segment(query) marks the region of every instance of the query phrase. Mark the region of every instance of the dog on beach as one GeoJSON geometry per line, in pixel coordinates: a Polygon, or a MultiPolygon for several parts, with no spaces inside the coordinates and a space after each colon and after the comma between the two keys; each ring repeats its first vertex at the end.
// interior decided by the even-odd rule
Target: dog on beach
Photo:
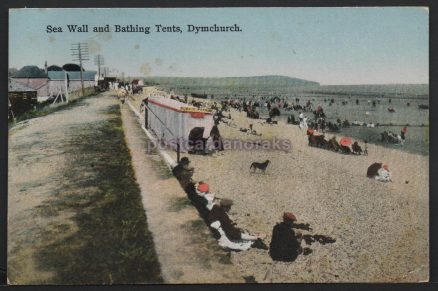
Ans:
{"type": "Polygon", "coordinates": [[[264,174],[265,172],[267,167],[270,162],[269,160],[264,161],[266,162],[261,163],[257,162],[253,162],[250,167],[250,170],[253,169],[255,170],[252,172],[254,172],[258,169],[262,171],[264,174]]]}

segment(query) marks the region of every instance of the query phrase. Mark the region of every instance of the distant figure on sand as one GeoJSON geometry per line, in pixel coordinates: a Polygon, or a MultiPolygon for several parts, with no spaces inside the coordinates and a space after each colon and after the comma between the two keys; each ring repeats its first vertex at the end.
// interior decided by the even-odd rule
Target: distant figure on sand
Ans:
{"type": "Polygon", "coordinates": [[[300,129],[306,128],[306,130],[308,126],[307,123],[307,118],[305,117],[303,112],[302,111],[299,115],[299,121],[300,121],[299,125],[300,129]]]}
{"type": "Polygon", "coordinates": [[[276,261],[284,261],[291,262],[295,260],[298,256],[303,251],[301,245],[301,238],[296,235],[293,229],[293,225],[296,220],[296,218],[294,214],[290,212],[285,212],[283,215],[283,222],[278,223],[274,226],[269,250],[269,253],[272,259],[276,261]]]}
{"type": "Polygon", "coordinates": [[[391,173],[390,173],[388,165],[380,163],[374,163],[368,167],[367,172],[367,177],[376,179],[376,180],[384,182],[391,182],[391,173]]]}
{"type": "Polygon", "coordinates": [[[352,146],[352,149],[354,154],[358,154],[358,155],[362,154],[362,149],[359,145],[357,141],[355,141],[352,146]]]}
{"type": "Polygon", "coordinates": [[[401,131],[400,136],[398,136],[399,142],[403,145],[405,141],[406,138],[407,128],[406,126],[402,128],[401,131]]]}

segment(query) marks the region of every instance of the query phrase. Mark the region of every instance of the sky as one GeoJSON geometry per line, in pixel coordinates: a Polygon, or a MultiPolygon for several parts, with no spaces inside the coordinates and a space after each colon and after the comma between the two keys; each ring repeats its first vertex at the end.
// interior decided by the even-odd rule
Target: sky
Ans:
{"type": "Polygon", "coordinates": [[[46,59],[48,64],[61,66],[72,61],[70,53],[71,44],[77,42],[88,42],[91,60],[84,62],[84,69],[98,70],[93,60],[98,53],[104,57],[106,66],[114,75],[137,76],[223,77],[273,75],[284,75],[318,82],[323,85],[429,83],[429,13],[425,7],[387,7],[382,8],[240,8],[122,9],[118,8],[102,9],[11,9],[9,13],[9,67],[21,68],[26,65],[36,65],[42,68],[46,59]],[[210,26],[215,24],[225,26],[239,25],[241,32],[204,32],[196,34],[187,31],[188,25],[201,26],[210,26]],[[129,25],[150,26],[150,33],[134,32],[129,33],[115,32],[114,25],[129,25]],[[89,33],[69,32],[66,26],[88,24],[89,33]],[[179,26],[182,32],[155,32],[158,24],[165,26],[179,26]],[[110,32],[92,32],[93,26],[105,26],[109,24],[110,32]],[[47,25],[61,28],[63,32],[47,33],[47,25]]]}

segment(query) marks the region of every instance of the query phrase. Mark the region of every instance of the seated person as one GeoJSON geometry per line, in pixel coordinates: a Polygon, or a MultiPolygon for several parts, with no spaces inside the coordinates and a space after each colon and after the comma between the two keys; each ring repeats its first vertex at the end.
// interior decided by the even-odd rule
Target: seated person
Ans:
{"type": "Polygon", "coordinates": [[[228,239],[232,241],[237,241],[244,240],[255,241],[260,237],[251,235],[247,233],[236,227],[234,222],[230,218],[227,213],[232,204],[231,200],[225,199],[218,201],[215,197],[213,193],[209,193],[204,196],[207,200],[207,209],[210,211],[207,218],[208,223],[210,224],[216,221],[219,221],[224,232],[228,239]]]}
{"type": "Polygon", "coordinates": [[[382,167],[382,163],[374,163],[368,167],[367,172],[367,177],[376,179],[376,180],[384,182],[388,182],[391,181],[391,174],[390,174],[388,165],[383,165],[382,167]]]}
{"type": "Polygon", "coordinates": [[[334,136],[329,140],[329,144],[332,149],[336,151],[338,151],[340,148],[340,146],[338,142],[337,141],[335,136],[334,136]]]}
{"type": "Polygon", "coordinates": [[[290,115],[287,120],[287,123],[291,124],[295,124],[296,120],[295,122],[295,118],[294,115],[290,115]]]}
{"type": "Polygon", "coordinates": [[[206,209],[207,201],[205,197],[205,196],[209,191],[209,186],[208,184],[201,181],[195,184],[192,183],[185,189],[189,199],[191,200],[192,204],[196,207],[199,212],[200,216],[205,219],[207,216],[209,211],[206,209]]]}
{"type": "Polygon", "coordinates": [[[194,170],[193,168],[189,166],[190,162],[188,158],[187,157],[183,157],[180,161],[177,166],[175,166],[172,170],[173,175],[177,178],[184,190],[185,189],[186,189],[192,181],[191,177],[192,178],[194,170]]]}
{"type": "Polygon", "coordinates": [[[341,148],[342,153],[347,154],[353,153],[352,152],[350,148],[350,147],[342,145],[340,145],[340,150],[341,148]]]}
{"type": "Polygon", "coordinates": [[[352,146],[353,153],[360,154],[362,153],[362,149],[359,145],[357,141],[355,141],[352,146]]]}
{"type": "Polygon", "coordinates": [[[376,180],[383,182],[388,182],[392,181],[391,178],[391,173],[390,173],[388,165],[383,165],[383,167],[379,169],[378,168],[377,174],[375,177],[376,180]]]}
{"type": "Polygon", "coordinates": [[[242,250],[247,250],[251,247],[252,243],[251,241],[239,242],[234,242],[230,240],[229,240],[224,231],[222,228],[220,221],[217,220],[210,224],[212,228],[217,230],[219,234],[218,244],[222,247],[237,251],[242,250]]]}
{"type": "Polygon", "coordinates": [[[289,212],[285,212],[283,216],[283,222],[278,223],[274,226],[269,251],[271,258],[276,261],[286,261],[290,262],[295,260],[302,252],[301,243],[301,238],[296,235],[293,229],[294,222],[296,221],[295,215],[289,212]]]}

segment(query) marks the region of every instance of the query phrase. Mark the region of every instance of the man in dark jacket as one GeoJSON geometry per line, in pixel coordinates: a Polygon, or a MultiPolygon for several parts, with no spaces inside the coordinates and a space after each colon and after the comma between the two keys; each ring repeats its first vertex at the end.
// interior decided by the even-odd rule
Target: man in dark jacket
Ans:
{"type": "Polygon", "coordinates": [[[173,168],[172,172],[174,175],[178,180],[183,188],[184,189],[186,189],[192,182],[192,178],[194,170],[193,168],[189,166],[190,162],[188,158],[187,157],[183,157],[178,164],[178,165],[173,168]]]}
{"type": "Polygon", "coordinates": [[[291,212],[286,212],[283,216],[283,222],[276,224],[273,229],[272,237],[270,246],[269,251],[271,258],[276,261],[286,261],[290,262],[295,260],[302,251],[301,244],[292,228],[295,220],[296,222],[296,218],[291,212]]]}

